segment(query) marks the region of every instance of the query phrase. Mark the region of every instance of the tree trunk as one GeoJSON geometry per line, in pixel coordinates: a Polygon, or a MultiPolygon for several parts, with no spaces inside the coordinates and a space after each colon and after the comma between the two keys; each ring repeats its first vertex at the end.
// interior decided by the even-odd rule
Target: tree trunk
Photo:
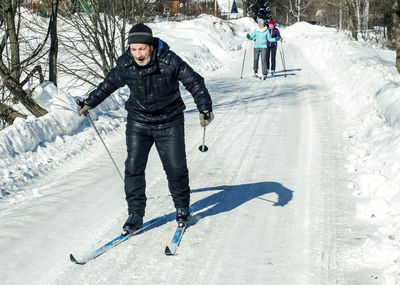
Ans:
{"type": "Polygon", "coordinates": [[[296,0],[296,6],[297,18],[297,22],[300,22],[301,18],[301,0],[296,0]]]}
{"type": "Polygon", "coordinates": [[[340,0],[339,9],[339,29],[342,30],[343,30],[343,0],[340,0]]]}
{"type": "Polygon", "coordinates": [[[247,1],[245,0],[243,0],[242,4],[243,6],[243,16],[246,17],[248,16],[248,8],[247,1]]]}
{"type": "Polygon", "coordinates": [[[363,25],[363,29],[368,32],[369,28],[369,0],[364,0],[365,4],[364,2],[364,12],[363,25]]]}
{"type": "Polygon", "coordinates": [[[20,84],[22,86],[23,86],[32,78],[35,73],[38,73],[39,75],[39,82],[42,83],[44,82],[44,78],[41,66],[39,65],[38,65],[33,68],[33,69],[27,76],[20,84]]]}
{"type": "Polygon", "coordinates": [[[26,67],[38,57],[46,42],[48,37],[48,32],[43,44],[39,45],[30,55],[30,56],[21,62],[20,58],[19,39],[18,37],[19,25],[17,29],[15,22],[20,23],[21,21],[20,16],[17,12],[20,1],[4,0],[2,2],[4,9],[4,15],[6,26],[6,31],[3,36],[0,46],[0,76],[4,86],[13,94],[13,100],[20,102],[35,116],[39,117],[44,115],[48,112],[35,102],[26,92],[23,88],[23,86],[20,82],[20,78],[25,65],[26,67]],[[9,61],[8,57],[4,55],[4,50],[8,53],[8,47],[11,52],[11,56],[10,65],[8,65],[9,61]],[[7,64],[3,61],[7,59],[7,64]],[[18,15],[17,22],[16,19],[16,15],[18,15]]]}
{"type": "Polygon", "coordinates": [[[352,0],[346,0],[346,4],[348,12],[349,29],[351,30],[352,36],[355,40],[358,40],[356,26],[357,19],[356,19],[354,6],[352,0]]]}
{"type": "Polygon", "coordinates": [[[57,20],[58,12],[59,0],[52,0],[51,7],[50,29],[51,43],[51,45],[49,53],[49,81],[53,82],[57,87],[57,65],[58,47],[57,26],[57,20]]]}
{"type": "Polygon", "coordinates": [[[3,79],[3,83],[6,88],[12,92],[12,93],[16,99],[24,105],[34,116],[39,117],[44,115],[48,112],[38,104],[29,96],[27,94],[23,89],[21,85],[15,81],[15,79],[11,77],[6,77],[4,78],[3,79]]]}
{"type": "Polygon", "coordinates": [[[385,26],[387,30],[387,37],[390,42],[394,42],[393,41],[395,37],[393,16],[392,10],[391,13],[385,13],[384,16],[384,20],[385,26]]]}
{"type": "MultiPolygon", "coordinates": [[[[355,11],[357,27],[357,32],[361,31],[361,5],[360,0],[352,0],[356,2],[354,3],[355,9],[355,11]]],[[[353,23],[354,25],[354,22],[353,23]]]]}
{"type": "Polygon", "coordinates": [[[6,19],[7,27],[7,33],[9,38],[11,51],[11,73],[14,78],[18,81],[21,75],[20,70],[20,58],[19,45],[18,36],[16,30],[15,21],[16,7],[13,7],[13,0],[9,0],[4,2],[4,11],[6,19]]]}
{"type": "Polygon", "coordinates": [[[396,57],[396,68],[400,74],[400,4],[400,0],[394,0],[393,6],[393,24],[395,35],[395,39],[396,57]]]}
{"type": "Polygon", "coordinates": [[[26,118],[27,118],[27,116],[16,111],[10,107],[2,103],[0,103],[0,118],[8,124],[11,125],[17,117],[26,118]]]}

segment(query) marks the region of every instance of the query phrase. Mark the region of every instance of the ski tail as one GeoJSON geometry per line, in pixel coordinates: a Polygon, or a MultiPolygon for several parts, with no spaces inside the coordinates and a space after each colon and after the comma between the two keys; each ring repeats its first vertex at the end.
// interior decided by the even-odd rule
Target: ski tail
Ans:
{"type": "MultiPolygon", "coordinates": [[[[185,231],[188,226],[189,226],[191,218],[190,221],[182,226],[180,226],[178,225],[170,243],[170,244],[166,246],[165,250],[165,254],[169,256],[174,255],[176,254],[178,247],[185,231]]],[[[190,212],[190,217],[192,217],[194,211],[191,207],[190,212]]]]}

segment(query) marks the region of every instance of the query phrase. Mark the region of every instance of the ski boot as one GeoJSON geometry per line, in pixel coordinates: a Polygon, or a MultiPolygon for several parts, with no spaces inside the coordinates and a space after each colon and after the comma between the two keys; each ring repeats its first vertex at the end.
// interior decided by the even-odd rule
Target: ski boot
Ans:
{"type": "Polygon", "coordinates": [[[123,231],[129,234],[130,234],[141,228],[143,223],[143,217],[138,214],[134,214],[134,212],[132,215],[131,213],[123,226],[123,231]]]}
{"type": "Polygon", "coordinates": [[[253,77],[258,78],[259,78],[258,73],[256,71],[253,76],[253,77]]]}
{"type": "Polygon", "coordinates": [[[178,224],[179,227],[183,227],[186,226],[190,219],[190,214],[189,207],[184,207],[182,208],[177,208],[176,211],[176,220],[178,224]]]}

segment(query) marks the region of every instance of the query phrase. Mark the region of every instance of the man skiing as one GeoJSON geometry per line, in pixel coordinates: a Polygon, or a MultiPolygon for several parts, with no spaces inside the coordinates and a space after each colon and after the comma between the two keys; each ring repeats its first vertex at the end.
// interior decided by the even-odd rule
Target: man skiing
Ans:
{"type": "Polygon", "coordinates": [[[279,40],[279,37],[272,38],[266,27],[263,19],[258,19],[258,24],[257,28],[253,31],[251,35],[248,32],[246,35],[247,39],[251,40],[255,40],[254,49],[254,60],[253,64],[254,76],[258,78],[258,64],[260,55],[261,53],[261,57],[262,69],[263,79],[267,78],[268,71],[266,58],[267,52],[267,40],[271,42],[275,42],[279,40]]]}
{"type": "Polygon", "coordinates": [[[168,45],[159,38],[153,37],[152,30],[146,25],[140,23],[133,26],[130,30],[128,36],[129,49],[118,59],[117,64],[108,74],[102,83],[98,85],[97,89],[90,93],[83,107],[78,107],[78,115],[87,115],[89,110],[97,106],[118,88],[127,85],[130,89],[130,96],[124,106],[128,112],[126,130],[127,158],[125,162],[125,193],[128,206],[128,218],[123,226],[124,231],[131,233],[141,227],[145,213],[146,200],[145,189],[145,170],[150,149],[155,144],[168,180],[168,184],[176,211],[176,218],[178,225],[183,226],[190,220],[189,210],[190,196],[189,179],[186,158],[184,132],[184,112],[185,106],[179,90],[179,80],[192,95],[200,113],[200,126],[205,127],[213,120],[212,103],[209,93],[204,83],[204,79],[197,73],[184,61],[170,49],[168,45]]]}
{"type": "MultiPolygon", "coordinates": [[[[276,63],[277,43],[278,42],[273,42],[268,40],[267,45],[267,53],[266,57],[267,63],[267,70],[269,70],[270,66],[271,66],[271,74],[274,75],[275,71],[276,63]],[[271,61],[271,65],[270,64],[271,61]]],[[[279,31],[275,26],[275,22],[271,18],[268,22],[268,31],[272,38],[277,38],[275,37],[281,38],[281,36],[279,31]]]]}

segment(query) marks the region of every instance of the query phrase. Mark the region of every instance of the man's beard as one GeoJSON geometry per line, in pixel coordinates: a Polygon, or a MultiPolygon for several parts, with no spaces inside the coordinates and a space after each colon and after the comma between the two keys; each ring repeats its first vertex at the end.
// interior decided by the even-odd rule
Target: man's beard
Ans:
{"type": "Polygon", "coordinates": [[[140,66],[145,66],[150,62],[151,58],[151,56],[149,56],[146,58],[144,57],[134,58],[136,63],[140,66]]]}

